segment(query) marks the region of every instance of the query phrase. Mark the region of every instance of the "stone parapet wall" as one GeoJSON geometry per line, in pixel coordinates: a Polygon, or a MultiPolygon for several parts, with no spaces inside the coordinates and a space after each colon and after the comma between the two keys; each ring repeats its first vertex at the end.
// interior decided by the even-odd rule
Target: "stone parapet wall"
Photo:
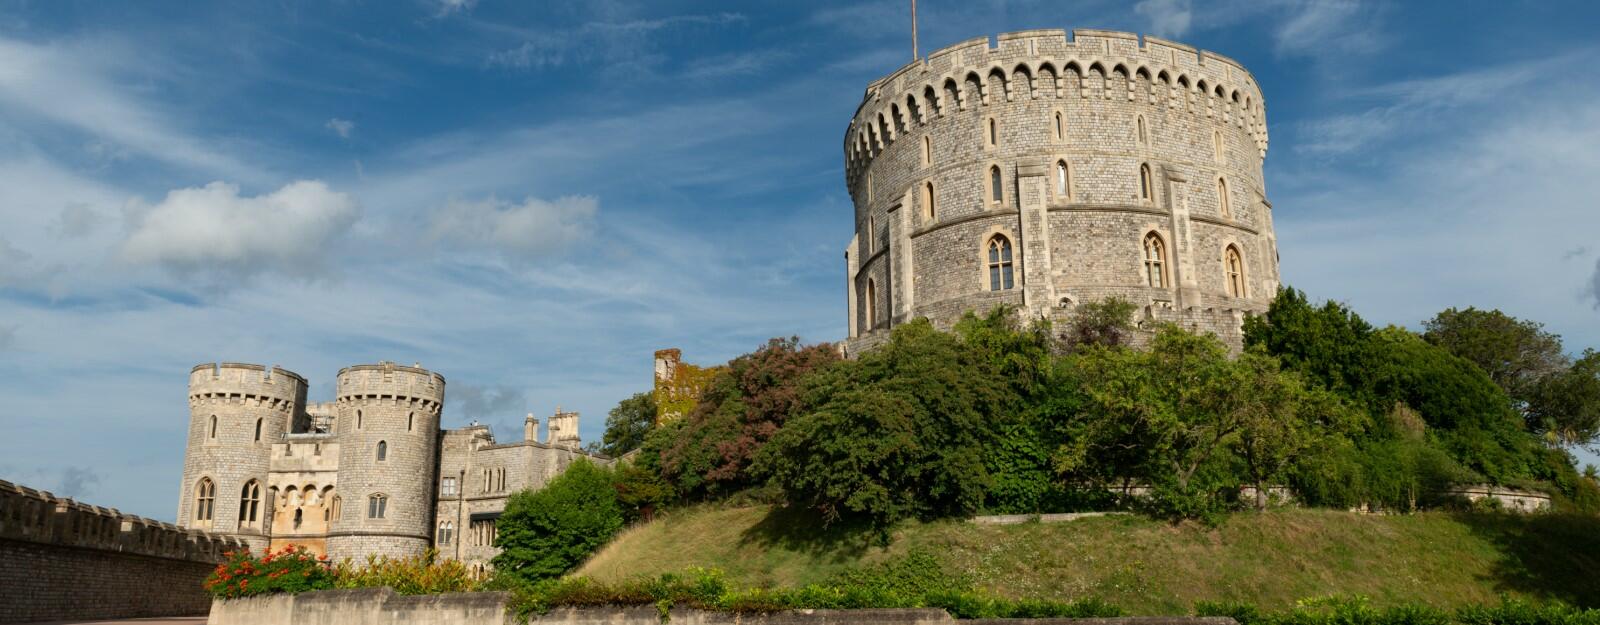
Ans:
{"type": "MultiPolygon", "coordinates": [[[[331,623],[342,625],[398,625],[423,622],[441,625],[507,625],[520,622],[508,608],[510,594],[497,592],[463,593],[406,597],[385,588],[312,592],[298,595],[275,595],[215,602],[207,625],[291,625],[331,623]]],[[[770,625],[954,625],[958,622],[942,609],[799,610],[770,613],[735,614],[673,607],[665,619],[654,606],[634,607],[562,608],[529,619],[529,625],[770,625]]],[[[965,625],[1238,625],[1233,619],[1224,617],[1121,617],[1080,619],[984,619],[959,621],[965,625]]]]}
{"type": "Polygon", "coordinates": [[[238,539],[201,532],[76,501],[0,480],[0,623],[79,619],[121,618],[203,614],[210,601],[201,584],[226,551],[244,548],[238,539]]]}

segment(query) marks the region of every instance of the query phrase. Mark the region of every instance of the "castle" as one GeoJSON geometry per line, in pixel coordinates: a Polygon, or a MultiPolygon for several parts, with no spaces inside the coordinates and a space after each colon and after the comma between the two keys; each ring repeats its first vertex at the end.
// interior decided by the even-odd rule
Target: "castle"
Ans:
{"type": "Polygon", "coordinates": [[[578,458],[588,457],[605,465],[610,459],[585,453],[580,446],[577,413],[557,411],[550,420],[546,440],[538,440],[538,422],[531,413],[525,419],[522,440],[500,443],[483,424],[443,431],[439,423],[445,395],[445,378],[424,368],[384,363],[347,367],[337,373],[334,402],[307,403],[307,379],[281,368],[239,363],[201,364],[189,376],[190,423],[178,509],[179,526],[236,539],[255,550],[297,545],[332,558],[362,560],[368,555],[411,556],[435,547],[442,557],[457,559],[482,573],[494,555],[495,523],[512,492],[542,486],[578,458]]]}
{"type": "Polygon", "coordinates": [[[883,342],[892,326],[921,316],[946,329],[965,312],[1012,304],[1029,317],[1064,321],[1079,304],[1118,295],[1137,304],[1141,323],[1167,321],[1216,334],[1237,350],[1243,316],[1266,310],[1279,284],[1277,249],[1262,171],[1268,141],[1262,93],[1249,72],[1232,59],[1154,37],[1094,30],[1031,30],[969,40],[935,52],[871,83],[844,137],[846,181],[855,206],[855,234],[845,251],[850,353],[883,342]]]}

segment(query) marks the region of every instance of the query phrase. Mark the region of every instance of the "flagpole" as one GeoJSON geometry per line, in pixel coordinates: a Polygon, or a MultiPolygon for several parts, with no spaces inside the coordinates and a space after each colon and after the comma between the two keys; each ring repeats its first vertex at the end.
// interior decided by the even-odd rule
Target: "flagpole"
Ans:
{"type": "Polygon", "coordinates": [[[919,50],[917,37],[916,4],[916,0],[911,0],[911,10],[913,57],[914,61],[919,59],[919,50]]]}

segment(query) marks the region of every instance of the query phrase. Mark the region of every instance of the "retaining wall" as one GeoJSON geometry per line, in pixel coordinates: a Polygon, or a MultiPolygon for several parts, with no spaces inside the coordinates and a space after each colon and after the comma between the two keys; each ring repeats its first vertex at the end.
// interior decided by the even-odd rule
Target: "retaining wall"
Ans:
{"type": "MultiPolygon", "coordinates": [[[[520,622],[507,608],[510,595],[498,592],[462,593],[421,596],[402,596],[387,588],[309,592],[296,595],[274,595],[214,602],[208,625],[398,625],[416,623],[443,625],[512,625],[520,622]]],[[[688,609],[671,609],[667,622],[673,625],[954,625],[958,622],[942,609],[802,610],[762,614],[734,614],[688,609]]],[[[594,607],[557,609],[531,619],[528,625],[663,625],[663,618],[654,606],[634,607],[594,607]]],[[[959,621],[962,625],[1238,625],[1233,619],[1222,617],[1126,617],[1091,619],[986,619],[959,621]]]]}

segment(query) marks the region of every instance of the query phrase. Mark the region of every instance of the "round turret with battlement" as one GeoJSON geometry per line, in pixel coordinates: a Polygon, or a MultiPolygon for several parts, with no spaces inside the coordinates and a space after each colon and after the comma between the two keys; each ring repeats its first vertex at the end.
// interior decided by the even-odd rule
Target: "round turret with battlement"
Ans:
{"type": "Polygon", "coordinates": [[[442,376],[424,369],[387,363],[354,366],[339,371],[336,382],[334,431],[340,443],[337,515],[328,531],[328,554],[336,560],[346,557],[361,558],[368,554],[406,556],[422,554],[432,541],[433,492],[437,477],[439,422],[446,382],[442,376]]]}
{"type": "Polygon", "coordinates": [[[1066,319],[1079,304],[1118,295],[1137,304],[1142,322],[1172,321],[1195,330],[1214,332],[1237,349],[1243,316],[1265,310],[1279,285],[1277,246],[1262,171],[1268,141],[1262,92],[1248,71],[1231,59],[1158,38],[1111,31],[1032,30],[970,40],[934,52],[870,84],[845,136],[846,181],[855,204],[856,236],[846,249],[850,351],[868,348],[885,338],[890,327],[920,316],[948,328],[967,310],[982,312],[1001,304],[1016,306],[1031,318],[1066,319]]]}
{"type": "Polygon", "coordinates": [[[269,515],[266,488],[272,445],[305,419],[306,380],[298,374],[276,367],[236,363],[207,363],[192,368],[189,381],[190,423],[178,514],[179,525],[236,537],[255,550],[266,546],[265,528],[269,515]]]}

